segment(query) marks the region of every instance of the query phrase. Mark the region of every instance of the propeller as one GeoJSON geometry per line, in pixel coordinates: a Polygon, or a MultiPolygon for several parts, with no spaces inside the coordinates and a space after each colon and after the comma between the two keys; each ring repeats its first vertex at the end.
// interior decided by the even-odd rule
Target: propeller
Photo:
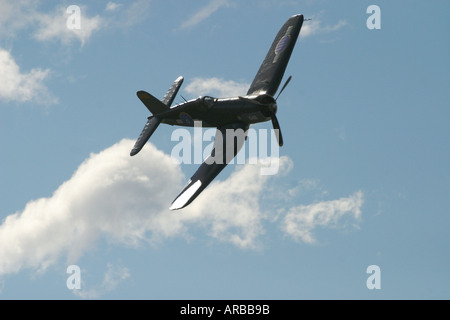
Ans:
{"type": "MultiPolygon", "coordinates": [[[[280,147],[283,146],[283,139],[279,123],[275,113],[273,113],[271,118],[273,126],[275,130],[275,135],[277,139],[278,143],[280,147]]],[[[289,76],[289,77],[285,83],[277,96],[275,100],[277,101],[281,94],[287,86],[291,80],[293,76],[289,76]]]]}
{"type": "Polygon", "coordinates": [[[277,100],[281,94],[287,86],[291,80],[292,79],[292,75],[290,76],[289,77],[285,83],[277,96],[278,97],[274,100],[277,100]]]}
{"type": "Polygon", "coordinates": [[[280,147],[283,146],[283,140],[281,131],[279,123],[277,118],[275,114],[273,114],[271,119],[272,121],[273,126],[275,130],[275,135],[277,139],[278,143],[280,147]]]}
{"type": "MultiPolygon", "coordinates": [[[[273,128],[275,129],[275,135],[277,139],[278,143],[280,147],[283,146],[283,139],[280,127],[279,122],[276,116],[276,110],[272,112],[271,112],[270,116],[272,121],[273,128]]],[[[275,101],[279,98],[281,94],[287,86],[291,80],[293,76],[289,76],[289,77],[283,86],[276,98],[275,101]]],[[[246,97],[239,97],[239,99],[247,101],[254,104],[263,105],[263,104],[257,101],[245,98],[246,97]]]]}

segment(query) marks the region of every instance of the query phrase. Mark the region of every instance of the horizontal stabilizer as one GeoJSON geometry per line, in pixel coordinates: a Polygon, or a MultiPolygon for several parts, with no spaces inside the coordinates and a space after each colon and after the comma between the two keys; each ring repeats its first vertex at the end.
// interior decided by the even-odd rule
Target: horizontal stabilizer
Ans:
{"type": "Polygon", "coordinates": [[[184,80],[185,79],[181,76],[177,78],[169,89],[166,93],[161,101],[168,107],[170,107],[172,104],[184,80]]]}
{"type": "Polygon", "coordinates": [[[164,112],[168,111],[170,108],[165,104],[161,101],[150,94],[144,91],[138,91],[137,94],[138,97],[153,115],[157,115],[164,112]]]}
{"type": "Polygon", "coordinates": [[[137,96],[154,116],[149,118],[145,126],[135,144],[135,145],[130,154],[132,156],[136,155],[140,151],[151,136],[155,131],[161,122],[161,118],[157,115],[169,111],[170,107],[182,84],[184,80],[183,76],[179,76],[174,82],[166,93],[161,101],[156,98],[150,94],[144,91],[138,91],[137,96]]]}
{"type": "Polygon", "coordinates": [[[136,155],[143,147],[148,140],[155,131],[159,125],[161,121],[161,119],[157,117],[150,117],[140,135],[135,144],[135,145],[130,154],[132,156],[136,155]]]}

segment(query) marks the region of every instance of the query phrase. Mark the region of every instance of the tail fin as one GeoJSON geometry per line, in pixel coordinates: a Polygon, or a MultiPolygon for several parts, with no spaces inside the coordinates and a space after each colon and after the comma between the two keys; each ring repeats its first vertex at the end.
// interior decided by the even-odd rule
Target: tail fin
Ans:
{"type": "Polygon", "coordinates": [[[272,96],[274,96],[278,89],[291,55],[302,26],[304,19],[303,15],[294,15],[285,23],[276,36],[268,53],[252,83],[247,93],[248,95],[260,93],[266,93],[272,96]]]}
{"type": "Polygon", "coordinates": [[[132,156],[136,155],[140,151],[151,136],[155,131],[161,122],[161,118],[157,115],[169,110],[171,105],[183,82],[184,78],[180,76],[175,81],[164,96],[161,101],[144,91],[138,91],[137,94],[138,97],[144,104],[154,116],[150,117],[136,142],[130,154],[132,156]]]}
{"type": "Polygon", "coordinates": [[[152,114],[155,115],[162,113],[169,110],[169,107],[158,99],[148,93],[144,91],[138,91],[137,94],[138,97],[152,114]]]}
{"type": "Polygon", "coordinates": [[[142,101],[152,114],[156,115],[163,112],[168,111],[176,96],[184,80],[184,78],[180,76],[174,82],[166,93],[161,101],[148,93],[144,91],[138,91],[137,94],[138,98],[142,101]]]}

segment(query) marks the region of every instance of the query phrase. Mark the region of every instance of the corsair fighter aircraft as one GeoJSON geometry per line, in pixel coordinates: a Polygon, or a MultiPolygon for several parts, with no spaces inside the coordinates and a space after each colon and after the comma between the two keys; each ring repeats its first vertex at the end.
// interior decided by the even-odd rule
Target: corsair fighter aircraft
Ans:
{"type": "MultiPolygon", "coordinates": [[[[170,107],[183,82],[183,76],[176,79],[161,101],[144,91],[137,91],[138,97],[153,115],[149,118],[130,155],[135,156],[143,147],[157,128],[161,123],[173,125],[193,127],[196,121],[201,121],[203,127],[213,127],[217,128],[215,140],[211,154],[193,175],[186,186],[172,204],[169,210],[176,210],[184,208],[194,200],[239,152],[246,139],[228,138],[235,141],[227,141],[227,130],[240,130],[247,132],[250,125],[271,120],[280,146],[284,144],[276,114],[277,110],[277,103],[274,97],[282,80],[289,60],[302,26],[304,19],[303,15],[294,15],[284,24],[276,36],[271,47],[253,81],[246,95],[229,98],[217,98],[205,96],[170,107]]],[[[279,96],[289,82],[291,78],[290,76],[278,95],[279,96]]]]}

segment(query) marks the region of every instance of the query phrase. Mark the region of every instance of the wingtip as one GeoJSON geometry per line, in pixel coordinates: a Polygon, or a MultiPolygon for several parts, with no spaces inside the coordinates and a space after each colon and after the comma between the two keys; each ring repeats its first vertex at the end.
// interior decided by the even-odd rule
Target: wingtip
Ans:
{"type": "Polygon", "coordinates": [[[191,203],[195,197],[199,194],[196,194],[202,185],[202,181],[198,180],[194,183],[190,182],[188,185],[181,193],[172,203],[171,207],[168,209],[171,211],[178,210],[182,209],[191,203]]]}
{"type": "Polygon", "coordinates": [[[304,15],[302,14],[297,14],[293,16],[292,15],[291,19],[295,19],[298,18],[300,23],[303,23],[304,21],[304,15]]]}
{"type": "Polygon", "coordinates": [[[135,149],[133,149],[132,151],[131,149],[130,156],[132,157],[136,155],[138,152],[139,154],[139,151],[135,149]]]}
{"type": "Polygon", "coordinates": [[[183,208],[178,208],[176,207],[172,204],[170,208],[168,209],[171,211],[176,211],[181,209],[183,208]]]}
{"type": "Polygon", "coordinates": [[[304,18],[303,14],[296,14],[291,17],[292,18],[300,17],[299,18],[301,17],[302,18],[304,18]]]}
{"type": "Polygon", "coordinates": [[[180,204],[178,201],[177,203],[178,198],[174,200],[171,205],[169,209],[171,211],[177,211],[182,209],[188,205],[190,203],[186,203],[180,204]]]}

